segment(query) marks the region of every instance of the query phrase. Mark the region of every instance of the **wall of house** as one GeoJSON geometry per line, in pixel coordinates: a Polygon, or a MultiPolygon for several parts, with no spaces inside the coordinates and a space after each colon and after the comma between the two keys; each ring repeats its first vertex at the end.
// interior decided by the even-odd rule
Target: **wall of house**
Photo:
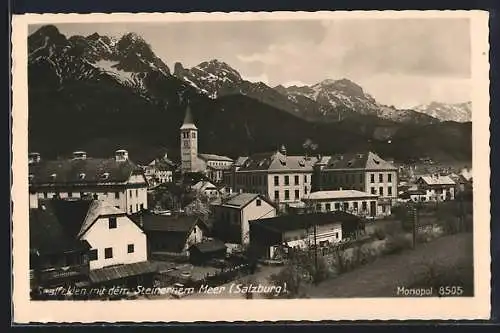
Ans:
{"type": "Polygon", "coordinates": [[[236,172],[233,179],[234,183],[234,188],[235,192],[239,192],[256,193],[268,196],[268,181],[267,172],[261,171],[257,171],[253,172],[236,172]]]}
{"type": "Polygon", "coordinates": [[[321,178],[322,190],[338,190],[342,189],[345,190],[350,189],[365,192],[365,178],[364,171],[346,170],[328,170],[324,169],[321,172],[321,178]]]}
{"type": "Polygon", "coordinates": [[[189,235],[187,239],[186,244],[183,250],[187,250],[191,245],[199,243],[203,240],[203,231],[198,227],[200,226],[196,225],[195,226],[189,235]]]}
{"type": "Polygon", "coordinates": [[[398,174],[396,170],[389,170],[387,171],[367,171],[365,174],[365,188],[364,192],[372,194],[376,194],[383,198],[397,199],[397,188],[398,184],[397,179],[398,174]]]}
{"type": "MultiPolygon", "coordinates": [[[[340,223],[330,223],[332,224],[321,225],[316,227],[316,242],[318,246],[335,243],[342,240],[342,228],[340,223]]],[[[314,244],[314,228],[312,227],[307,231],[303,229],[299,230],[289,231],[284,234],[284,239],[288,246],[293,248],[294,247],[302,248],[303,249],[309,246],[314,244]]]]}
{"type": "Polygon", "coordinates": [[[308,206],[313,208],[316,211],[324,212],[335,211],[346,211],[356,215],[366,215],[370,216],[373,214],[377,215],[380,214],[378,211],[372,212],[370,207],[373,203],[377,204],[377,198],[369,197],[364,198],[328,199],[315,200],[313,199],[305,199],[303,200],[308,206]],[[366,209],[363,207],[366,206],[366,209]]]}
{"type": "Polygon", "coordinates": [[[455,187],[451,185],[449,186],[431,187],[427,187],[425,188],[426,194],[425,193],[426,201],[434,201],[438,200],[442,201],[449,200],[454,200],[455,196],[455,187]]]}
{"type": "Polygon", "coordinates": [[[311,189],[311,183],[312,171],[309,172],[269,173],[267,177],[267,194],[270,200],[281,203],[286,203],[299,202],[302,198],[310,193],[311,189]],[[274,182],[277,176],[278,183],[274,182]],[[286,183],[286,177],[288,177],[288,183],[286,183]]]}
{"type": "Polygon", "coordinates": [[[97,249],[98,256],[96,260],[90,261],[90,269],[96,269],[119,264],[128,264],[145,261],[147,260],[147,243],[146,236],[140,228],[131,220],[126,216],[118,216],[116,219],[116,228],[109,229],[109,217],[100,217],[86,233],[81,238],[87,240],[92,249],[97,249]],[[112,248],[112,258],[105,258],[105,248],[112,248]],[[128,244],[134,244],[134,253],[128,253],[128,244]]]}
{"type": "Polygon", "coordinates": [[[266,201],[261,199],[255,199],[241,210],[241,244],[247,244],[250,242],[250,238],[249,221],[259,219],[275,217],[276,215],[276,209],[266,201]],[[258,200],[260,200],[260,206],[257,205],[258,200]]]}

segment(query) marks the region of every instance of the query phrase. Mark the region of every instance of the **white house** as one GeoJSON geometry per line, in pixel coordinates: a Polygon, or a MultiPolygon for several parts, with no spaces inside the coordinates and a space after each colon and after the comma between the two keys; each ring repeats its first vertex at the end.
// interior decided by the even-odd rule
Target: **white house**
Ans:
{"type": "Polygon", "coordinates": [[[76,239],[87,241],[91,248],[89,254],[89,259],[90,269],[93,270],[116,265],[122,265],[138,263],[147,261],[147,245],[146,234],[121,210],[101,200],[48,200],[41,204],[51,204],[59,220],[72,230],[76,239]]]}
{"type": "Polygon", "coordinates": [[[201,180],[191,186],[191,189],[196,192],[204,195],[208,197],[209,198],[213,198],[218,197],[220,193],[219,192],[217,188],[212,182],[205,180],[201,180]]]}
{"type": "Polygon", "coordinates": [[[424,176],[420,176],[417,180],[416,183],[419,189],[425,191],[425,201],[437,201],[454,200],[455,196],[455,190],[456,184],[449,176],[433,175],[428,175],[424,176]]]}
{"type": "Polygon", "coordinates": [[[147,182],[143,170],[128,158],[128,152],[124,150],[116,150],[114,158],[88,158],[86,152],[80,151],[73,152],[73,158],[61,160],[41,160],[39,153],[31,153],[29,159],[29,187],[31,193],[36,193],[39,199],[62,198],[79,198],[90,197],[95,199],[102,200],[126,213],[131,214],[148,208],[147,203],[147,182]]]}
{"type": "Polygon", "coordinates": [[[232,195],[218,203],[212,204],[212,208],[214,217],[214,232],[217,237],[228,243],[240,244],[244,245],[250,243],[249,226],[249,221],[257,219],[276,217],[276,208],[264,195],[249,193],[240,193],[232,195]]]}

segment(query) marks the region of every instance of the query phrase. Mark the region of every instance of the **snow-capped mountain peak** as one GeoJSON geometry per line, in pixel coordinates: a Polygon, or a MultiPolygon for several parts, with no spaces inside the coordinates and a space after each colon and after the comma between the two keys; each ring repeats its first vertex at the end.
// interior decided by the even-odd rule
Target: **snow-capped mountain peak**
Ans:
{"type": "Polygon", "coordinates": [[[414,110],[428,115],[437,118],[442,121],[468,122],[472,121],[472,102],[455,103],[451,104],[436,102],[434,101],[428,104],[423,104],[415,107],[414,110]]]}

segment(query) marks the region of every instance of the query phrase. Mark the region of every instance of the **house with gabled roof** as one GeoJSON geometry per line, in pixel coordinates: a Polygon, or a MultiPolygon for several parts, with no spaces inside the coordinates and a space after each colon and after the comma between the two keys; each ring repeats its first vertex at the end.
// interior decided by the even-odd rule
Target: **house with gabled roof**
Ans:
{"type": "Polygon", "coordinates": [[[311,192],[311,179],[313,170],[313,166],[318,160],[318,156],[287,155],[286,147],[282,146],[279,150],[271,152],[254,154],[248,157],[238,159],[237,163],[226,176],[226,182],[229,182],[233,192],[240,192],[259,193],[275,203],[282,209],[289,204],[300,202],[301,198],[311,192]]]}
{"type": "Polygon", "coordinates": [[[314,165],[313,187],[312,191],[339,190],[355,190],[378,196],[377,207],[378,213],[375,215],[386,215],[390,212],[390,208],[396,201],[398,193],[398,170],[393,164],[386,161],[374,152],[369,151],[356,153],[336,154],[322,160],[314,165]]]}
{"type": "Polygon", "coordinates": [[[263,195],[255,193],[238,193],[222,199],[218,202],[212,202],[211,207],[213,214],[213,235],[227,243],[245,245],[250,242],[249,229],[249,221],[256,219],[276,216],[277,210],[274,204],[263,195]]]}
{"type": "Polygon", "coordinates": [[[36,193],[39,199],[58,198],[80,198],[89,197],[104,201],[124,212],[131,214],[147,208],[147,189],[148,185],[143,170],[130,160],[126,150],[117,150],[113,158],[98,158],[88,157],[85,151],[75,151],[71,159],[53,160],[42,160],[39,153],[30,153],[29,176],[29,188],[31,193],[36,193]]]}
{"type": "MultiPolygon", "coordinates": [[[[119,280],[140,278],[141,275],[153,273],[156,268],[148,263],[146,235],[141,228],[134,223],[125,212],[101,200],[81,199],[49,199],[40,201],[39,210],[51,212],[65,231],[67,236],[74,242],[84,242],[89,245],[88,253],[89,279],[89,284],[99,284],[108,283],[119,280]]],[[[36,217],[35,212],[30,212],[30,219],[36,217]]],[[[59,244],[52,244],[55,249],[59,244]]]]}
{"type": "Polygon", "coordinates": [[[444,176],[436,174],[429,175],[424,175],[419,177],[416,182],[417,185],[420,190],[425,191],[425,201],[437,201],[454,200],[456,192],[456,182],[452,178],[448,176],[444,176]]]}

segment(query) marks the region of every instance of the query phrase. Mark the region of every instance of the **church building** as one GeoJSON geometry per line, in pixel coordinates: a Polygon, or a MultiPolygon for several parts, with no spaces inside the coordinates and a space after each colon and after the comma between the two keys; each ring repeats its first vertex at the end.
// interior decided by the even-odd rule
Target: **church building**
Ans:
{"type": "Polygon", "coordinates": [[[224,156],[212,154],[206,154],[198,153],[198,130],[193,120],[190,107],[188,105],[183,123],[180,129],[181,141],[181,167],[182,173],[190,173],[195,172],[202,173],[217,184],[223,181],[223,171],[229,169],[234,162],[231,158],[224,156]]]}

